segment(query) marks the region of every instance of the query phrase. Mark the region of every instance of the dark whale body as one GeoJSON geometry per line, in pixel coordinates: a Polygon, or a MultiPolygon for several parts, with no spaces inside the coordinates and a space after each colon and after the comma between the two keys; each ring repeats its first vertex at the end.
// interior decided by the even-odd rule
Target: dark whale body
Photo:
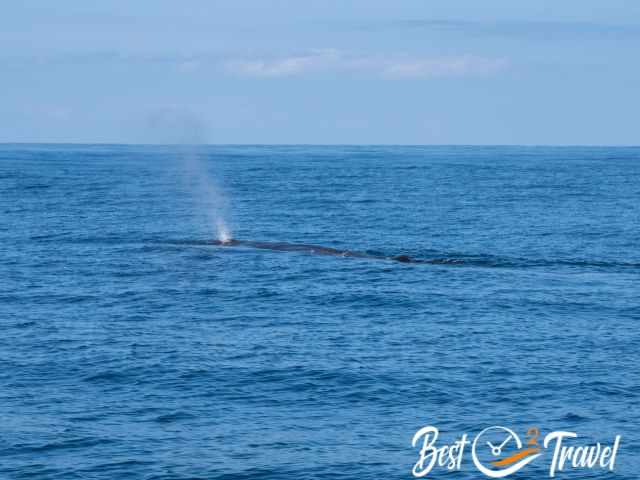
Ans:
{"type": "Polygon", "coordinates": [[[206,243],[226,247],[232,247],[236,246],[278,251],[302,252],[320,255],[326,255],[342,257],[350,257],[366,259],[394,261],[404,263],[440,264],[449,262],[443,259],[419,259],[413,258],[407,255],[389,256],[385,256],[350,250],[345,250],[315,245],[280,242],[271,242],[253,241],[232,239],[227,241],[213,240],[206,243]]]}

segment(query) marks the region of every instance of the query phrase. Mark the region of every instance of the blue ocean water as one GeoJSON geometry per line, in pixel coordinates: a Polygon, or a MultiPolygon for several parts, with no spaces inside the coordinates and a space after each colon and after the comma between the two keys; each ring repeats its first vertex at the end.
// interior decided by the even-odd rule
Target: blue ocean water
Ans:
{"type": "MultiPolygon", "coordinates": [[[[437,425],[443,443],[497,424],[522,432],[534,424],[542,431],[573,430],[585,444],[622,437],[615,470],[563,470],[556,478],[636,479],[640,467],[640,245],[640,148],[211,146],[207,147],[3,145],[0,154],[0,479],[407,479],[419,454],[410,441],[421,426],[437,425]],[[419,264],[208,244],[222,220],[236,239],[313,244],[388,256],[451,260],[443,264],[419,264]]],[[[436,468],[429,478],[481,478],[467,455],[458,473],[436,468]]],[[[513,478],[548,478],[548,453],[513,478]]]]}

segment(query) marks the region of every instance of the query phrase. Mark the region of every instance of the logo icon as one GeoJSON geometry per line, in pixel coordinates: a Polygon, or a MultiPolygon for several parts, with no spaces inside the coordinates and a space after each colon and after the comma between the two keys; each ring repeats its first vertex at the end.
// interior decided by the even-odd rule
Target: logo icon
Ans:
{"type": "Polygon", "coordinates": [[[472,445],[472,459],[477,469],[489,478],[501,478],[509,475],[519,470],[536,458],[540,456],[540,449],[537,444],[537,439],[539,435],[538,427],[531,427],[527,432],[529,438],[526,447],[515,432],[507,427],[494,426],[483,429],[475,438],[472,445]]]}

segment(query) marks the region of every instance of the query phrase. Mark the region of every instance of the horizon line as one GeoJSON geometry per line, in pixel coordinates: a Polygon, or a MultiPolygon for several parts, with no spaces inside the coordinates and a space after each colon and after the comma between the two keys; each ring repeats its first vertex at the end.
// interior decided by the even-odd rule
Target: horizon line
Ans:
{"type": "Polygon", "coordinates": [[[174,147],[213,147],[217,146],[224,147],[294,147],[298,146],[315,147],[429,147],[514,147],[571,148],[639,148],[640,144],[563,144],[503,143],[444,143],[440,144],[398,143],[155,143],[101,142],[0,142],[0,146],[10,146],[14,145],[21,146],[53,146],[57,145],[84,146],[135,146],[174,147]]]}

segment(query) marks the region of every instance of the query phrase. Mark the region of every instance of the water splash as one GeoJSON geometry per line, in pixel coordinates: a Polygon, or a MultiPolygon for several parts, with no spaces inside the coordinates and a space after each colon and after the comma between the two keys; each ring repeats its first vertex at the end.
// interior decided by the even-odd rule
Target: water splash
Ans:
{"type": "Polygon", "coordinates": [[[216,225],[217,235],[217,239],[224,244],[229,243],[232,239],[231,233],[227,225],[223,219],[218,219],[216,225]]]}
{"type": "Polygon", "coordinates": [[[186,108],[174,105],[165,107],[150,113],[149,120],[150,129],[159,139],[159,143],[169,143],[178,146],[178,155],[181,176],[194,201],[198,213],[206,219],[208,229],[220,242],[227,243],[232,237],[228,221],[229,205],[228,199],[211,170],[216,165],[206,159],[206,152],[201,146],[207,142],[207,126],[202,116],[186,108]]]}

